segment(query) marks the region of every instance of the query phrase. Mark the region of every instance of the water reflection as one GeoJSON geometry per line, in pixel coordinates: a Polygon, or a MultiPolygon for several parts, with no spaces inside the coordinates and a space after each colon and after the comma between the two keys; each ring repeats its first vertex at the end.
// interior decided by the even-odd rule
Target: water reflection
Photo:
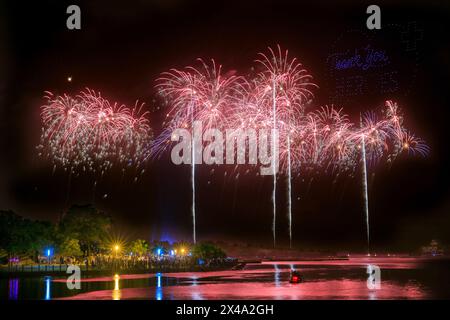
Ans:
{"type": "Polygon", "coordinates": [[[19,283],[19,279],[9,279],[9,291],[8,298],[11,300],[17,300],[18,298],[19,283]]]}
{"type": "Polygon", "coordinates": [[[353,259],[341,261],[281,261],[265,262],[261,264],[248,264],[244,270],[234,270],[195,272],[153,273],[91,277],[80,280],[85,284],[80,292],[67,289],[66,277],[41,278],[43,277],[0,279],[0,286],[3,299],[100,299],[153,299],[157,300],[174,299],[301,299],[419,299],[449,297],[450,291],[441,286],[448,278],[448,262],[435,262],[419,265],[417,259],[375,259],[353,259]],[[306,280],[300,284],[293,285],[289,283],[289,269],[299,270],[306,280]],[[368,288],[368,283],[377,284],[373,267],[368,267],[369,265],[381,267],[381,288],[376,290],[368,288]]]}
{"type": "Polygon", "coordinates": [[[368,266],[367,264],[367,274],[369,275],[367,279],[367,287],[372,290],[375,289],[381,289],[381,272],[380,268],[376,265],[369,264],[368,266]]]}
{"type": "Polygon", "coordinates": [[[51,277],[45,277],[45,300],[51,300],[51,277]]]}
{"type": "Polygon", "coordinates": [[[274,276],[275,286],[278,287],[280,286],[280,269],[277,264],[274,264],[274,270],[275,268],[274,276]]]}
{"type": "Polygon", "coordinates": [[[161,273],[157,273],[157,287],[155,293],[156,300],[162,300],[163,296],[162,286],[161,281],[162,275],[161,273]]]}
{"type": "MultiPolygon", "coordinates": [[[[191,299],[196,300],[202,300],[204,299],[200,292],[199,293],[198,288],[193,288],[192,295],[191,294],[191,299]]],[[[195,275],[192,277],[192,281],[191,285],[192,287],[196,287],[199,286],[198,278],[199,277],[195,275]]]]}
{"type": "Polygon", "coordinates": [[[121,293],[119,285],[119,280],[120,278],[118,274],[115,274],[114,277],[114,289],[112,293],[112,299],[115,300],[120,300],[121,296],[121,293]]]}

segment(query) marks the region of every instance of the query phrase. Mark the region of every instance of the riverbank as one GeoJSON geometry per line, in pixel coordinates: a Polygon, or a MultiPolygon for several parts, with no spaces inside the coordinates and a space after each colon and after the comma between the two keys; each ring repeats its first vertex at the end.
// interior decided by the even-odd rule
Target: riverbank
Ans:
{"type": "MultiPolygon", "coordinates": [[[[118,273],[138,274],[153,273],[167,273],[190,272],[204,272],[229,270],[233,269],[239,263],[235,260],[234,262],[221,265],[207,266],[202,265],[188,266],[152,266],[148,268],[101,268],[101,269],[93,267],[88,268],[84,265],[78,265],[84,277],[108,276],[118,273]]],[[[61,276],[67,276],[67,265],[28,265],[26,266],[14,266],[11,268],[4,266],[0,267],[0,278],[8,278],[16,276],[25,277],[61,276]]]]}

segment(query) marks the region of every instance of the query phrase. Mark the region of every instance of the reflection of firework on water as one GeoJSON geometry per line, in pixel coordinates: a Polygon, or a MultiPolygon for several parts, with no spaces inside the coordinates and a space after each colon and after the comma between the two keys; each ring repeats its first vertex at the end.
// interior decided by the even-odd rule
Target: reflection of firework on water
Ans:
{"type": "Polygon", "coordinates": [[[42,106],[41,117],[43,124],[41,142],[38,147],[39,155],[50,158],[55,166],[60,166],[71,172],[80,170],[103,174],[107,170],[116,165],[124,170],[128,167],[140,170],[148,158],[150,149],[151,133],[147,113],[141,113],[142,105],[136,104],[133,109],[116,103],[112,104],[93,91],[88,89],[74,97],[67,95],[57,96],[49,92],[45,95],[46,104],[42,106]]]}

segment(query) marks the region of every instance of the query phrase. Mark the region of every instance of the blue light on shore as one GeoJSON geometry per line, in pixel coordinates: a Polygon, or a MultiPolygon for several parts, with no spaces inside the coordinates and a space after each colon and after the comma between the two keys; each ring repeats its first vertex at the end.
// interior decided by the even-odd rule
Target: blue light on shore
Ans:
{"type": "Polygon", "coordinates": [[[45,251],[45,255],[48,257],[52,256],[53,254],[53,249],[51,248],[47,248],[45,251]]]}

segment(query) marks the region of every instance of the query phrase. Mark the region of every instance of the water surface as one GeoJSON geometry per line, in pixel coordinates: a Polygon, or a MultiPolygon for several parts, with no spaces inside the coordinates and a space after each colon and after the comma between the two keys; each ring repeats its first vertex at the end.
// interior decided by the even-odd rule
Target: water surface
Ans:
{"type": "Polygon", "coordinates": [[[138,274],[82,278],[81,290],[69,290],[66,285],[66,278],[56,277],[18,278],[0,279],[0,299],[105,299],[109,300],[132,299],[154,299],[158,300],[199,299],[278,299],[286,300],[311,299],[449,299],[450,295],[448,270],[450,261],[410,258],[390,258],[353,258],[348,260],[330,261],[293,261],[265,262],[261,264],[247,264],[243,270],[227,271],[138,274]],[[381,288],[376,290],[367,288],[367,268],[370,263],[381,267],[381,288]],[[298,269],[304,277],[304,282],[300,284],[289,284],[290,269],[298,269]]]}

